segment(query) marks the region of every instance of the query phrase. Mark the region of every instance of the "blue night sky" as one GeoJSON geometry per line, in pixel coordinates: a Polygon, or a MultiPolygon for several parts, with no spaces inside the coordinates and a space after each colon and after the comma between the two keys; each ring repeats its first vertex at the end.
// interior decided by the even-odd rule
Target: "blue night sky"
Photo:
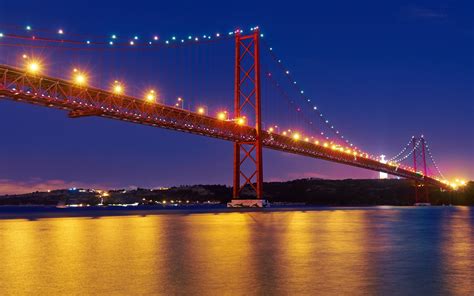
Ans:
{"type": "MultiPolygon", "coordinates": [[[[118,1],[38,1],[24,0],[20,9],[15,1],[0,1],[0,31],[13,25],[38,27],[54,30],[62,28],[67,32],[105,36],[115,33],[126,36],[159,34],[166,35],[226,31],[260,25],[267,41],[275,48],[308,94],[315,98],[318,105],[345,135],[367,151],[377,154],[395,155],[412,135],[424,134],[440,167],[448,178],[474,178],[474,1],[294,1],[285,3],[260,1],[209,2],[203,1],[136,1],[125,4],[118,1]]],[[[100,118],[67,119],[65,112],[2,100],[0,104],[0,193],[4,193],[73,186],[116,188],[134,186],[151,187],[187,184],[230,184],[232,179],[232,143],[100,118]]],[[[378,173],[265,150],[265,181],[312,177],[333,178],[374,178],[378,173]]],[[[232,100],[232,89],[215,87],[212,91],[232,100]]],[[[147,57],[135,57],[131,63],[144,63],[147,57]]],[[[225,83],[217,78],[213,84],[225,83]]],[[[232,72],[232,59],[228,66],[232,72]]]]}

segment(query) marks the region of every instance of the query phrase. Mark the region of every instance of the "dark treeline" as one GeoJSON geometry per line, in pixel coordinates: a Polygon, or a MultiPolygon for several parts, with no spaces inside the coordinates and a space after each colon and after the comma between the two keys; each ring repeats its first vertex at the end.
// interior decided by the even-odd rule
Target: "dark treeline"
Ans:
{"type": "MultiPolygon", "coordinates": [[[[325,205],[346,206],[369,205],[413,205],[415,201],[415,192],[412,181],[391,179],[385,180],[335,180],[301,179],[287,182],[272,182],[264,184],[265,198],[271,202],[292,203],[304,203],[310,205],[325,205]]],[[[171,203],[192,204],[197,202],[201,203],[211,201],[224,203],[230,201],[233,188],[222,185],[193,185],[151,190],[138,188],[134,190],[115,190],[109,191],[109,196],[101,197],[100,193],[87,190],[57,190],[49,192],[36,192],[28,194],[0,196],[0,205],[46,205],[69,204],[83,204],[96,205],[100,203],[107,204],[121,204],[125,203],[154,204],[166,202],[171,203]]],[[[474,182],[470,182],[467,186],[456,191],[442,191],[438,188],[428,187],[430,202],[435,205],[474,205],[474,182]]],[[[253,198],[252,193],[246,187],[243,191],[244,197],[253,198]]]]}

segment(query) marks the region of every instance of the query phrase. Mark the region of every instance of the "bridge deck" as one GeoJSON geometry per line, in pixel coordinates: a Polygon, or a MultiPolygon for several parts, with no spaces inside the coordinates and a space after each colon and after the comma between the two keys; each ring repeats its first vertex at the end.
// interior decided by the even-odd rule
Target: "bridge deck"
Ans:
{"type": "MultiPolygon", "coordinates": [[[[238,141],[244,142],[253,140],[256,132],[254,128],[247,126],[241,126],[231,121],[223,121],[216,118],[199,114],[185,110],[155,103],[150,103],[127,95],[117,95],[101,89],[89,87],[82,87],[65,80],[41,75],[34,75],[6,65],[0,65],[0,97],[17,101],[66,110],[71,118],[86,116],[98,116],[140,124],[180,131],[234,142],[238,141]]],[[[449,188],[447,185],[433,178],[424,176],[409,170],[387,164],[383,164],[375,160],[361,156],[357,156],[305,141],[296,141],[291,138],[277,134],[264,132],[263,139],[263,144],[265,148],[321,159],[376,171],[385,172],[389,174],[423,182],[443,188],[449,188]]]]}

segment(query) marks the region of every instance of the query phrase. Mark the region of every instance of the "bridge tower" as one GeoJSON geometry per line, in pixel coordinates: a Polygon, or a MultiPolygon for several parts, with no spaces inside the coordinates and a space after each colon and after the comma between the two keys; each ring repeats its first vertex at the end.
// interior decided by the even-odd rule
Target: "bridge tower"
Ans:
{"type": "MultiPolygon", "coordinates": [[[[419,139],[414,137],[412,141],[413,149],[413,167],[416,173],[420,170],[423,175],[423,180],[428,176],[426,158],[426,143],[423,134],[419,139]]],[[[428,187],[426,182],[415,181],[415,205],[429,205],[429,198],[428,187]]]]}
{"type": "Polygon", "coordinates": [[[260,76],[260,47],[259,43],[260,33],[256,28],[251,34],[243,35],[237,30],[235,36],[235,81],[234,104],[234,119],[240,119],[244,110],[249,115],[248,124],[254,124],[255,128],[255,134],[252,140],[234,142],[233,201],[227,205],[230,207],[262,207],[267,206],[267,202],[263,198],[263,168],[262,145],[261,93],[260,76]],[[247,195],[255,196],[255,199],[241,199],[241,195],[245,189],[247,195]]]}

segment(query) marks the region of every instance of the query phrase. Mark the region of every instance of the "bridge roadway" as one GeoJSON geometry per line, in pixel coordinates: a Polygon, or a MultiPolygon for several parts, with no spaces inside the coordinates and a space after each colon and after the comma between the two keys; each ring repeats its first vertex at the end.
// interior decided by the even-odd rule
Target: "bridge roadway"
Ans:
{"type": "MultiPolygon", "coordinates": [[[[151,103],[126,95],[117,95],[111,92],[96,88],[79,86],[69,81],[43,75],[37,75],[6,65],[0,65],[0,97],[6,99],[69,111],[69,117],[74,118],[86,116],[97,116],[195,134],[234,142],[238,141],[243,142],[250,141],[255,138],[256,129],[252,127],[239,125],[232,121],[224,121],[216,118],[177,108],[157,103],[151,103]]],[[[426,183],[442,188],[449,188],[447,185],[433,178],[416,173],[402,168],[387,164],[383,164],[375,160],[361,156],[357,156],[312,143],[300,140],[296,141],[289,137],[273,133],[262,131],[263,136],[262,140],[265,148],[315,158],[385,173],[426,183]]]]}

